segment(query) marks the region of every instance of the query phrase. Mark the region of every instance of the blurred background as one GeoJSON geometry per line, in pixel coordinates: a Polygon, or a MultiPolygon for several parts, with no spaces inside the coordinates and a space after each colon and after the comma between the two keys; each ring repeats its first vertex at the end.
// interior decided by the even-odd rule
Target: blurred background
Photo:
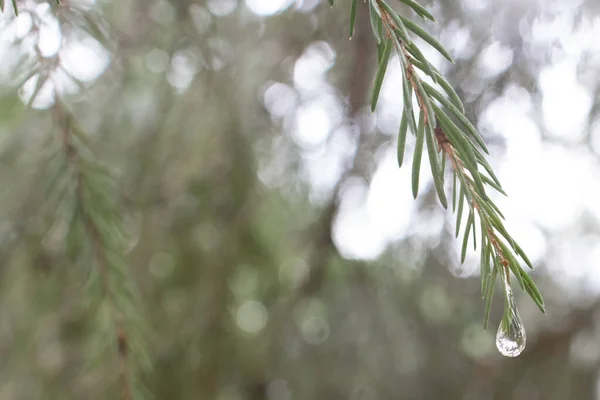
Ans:
{"type": "MultiPolygon", "coordinates": [[[[494,340],[503,305],[497,293],[488,331],[484,332],[478,256],[473,250],[461,266],[453,214],[438,204],[428,168],[422,168],[420,197],[414,201],[410,190],[410,156],[399,170],[395,147],[402,106],[401,78],[396,58],[391,61],[376,113],[368,110],[377,54],[366,3],[359,2],[356,33],[349,41],[349,0],[336,0],[333,9],[323,0],[62,0],[59,8],[52,2],[17,0],[19,17],[6,5],[0,28],[0,399],[114,399],[111,362],[84,369],[94,333],[89,316],[76,307],[86,295],[81,276],[65,256],[65,222],[46,206],[47,154],[58,139],[50,110],[58,98],[69,103],[98,160],[110,165],[118,179],[113,201],[124,219],[128,266],[140,292],[140,312],[147,325],[145,349],[154,369],[140,373],[143,387],[157,399],[279,400],[476,399],[600,399],[600,3],[595,0],[422,0],[439,22],[422,25],[442,42],[457,62],[450,65],[422,42],[416,42],[454,86],[490,148],[490,159],[509,197],[494,197],[507,219],[507,228],[535,263],[534,277],[546,299],[546,316],[516,287],[518,304],[529,339],[522,356],[507,360],[496,351],[494,340]],[[25,106],[36,92],[31,108],[25,106]]],[[[393,7],[414,19],[401,2],[388,0],[393,7]]]]}

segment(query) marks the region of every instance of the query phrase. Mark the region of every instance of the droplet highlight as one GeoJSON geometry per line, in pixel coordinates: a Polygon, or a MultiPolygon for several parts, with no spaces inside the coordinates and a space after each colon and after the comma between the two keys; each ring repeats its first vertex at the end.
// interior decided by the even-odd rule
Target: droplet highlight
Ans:
{"type": "Polygon", "coordinates": [[[510,357],[516,357],[522,353],[526,346],[526,333],[515,303],[513,293],[508,282],[504,279],[506,298],[504,314],[497,332],[496,339],[496,345],[499,351],[503,356],[510,357]]]}

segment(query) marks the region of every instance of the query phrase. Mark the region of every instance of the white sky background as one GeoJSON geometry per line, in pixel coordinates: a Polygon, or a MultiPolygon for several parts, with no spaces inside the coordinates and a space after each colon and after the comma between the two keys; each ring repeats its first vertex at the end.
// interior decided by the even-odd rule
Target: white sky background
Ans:
{"type": "MultiPolygon", "coordinates": [[[[507,149],[500,164],[493,154],[491,160],[509,197],[496,197],[497,203],[507,218],[507,227],[535,263],[545,258],[552,275],[560,285],[581,287],[584,283],[591,292],[600,293],[600,236],[578,234],[578,217],[586,210],[600,220],[600,123],[596,125],[592,139],[595,154],[585,147],[577,145],[585,133],[585,123],[593,101],[592,94],[577,78],[577,69],[584,53],[600,54],[600,16],[574,26],[572,17],[579,1],[556,1],[544,9],[556,12],[550,17],[536,19],[528,33],[533,43],[543,49],[558,41],[562,48],[539,73],[538,84],[543,97],[540,105],[522,88],[512,85],[483,112],[479,129],[505,136],[507,149]],[[542,142],[540,129],[562,142],[576,144],[570,148],[542,142]],[[541,232],[540,227],[552,234],[547,242],[541,232]]],[[[301,173],[312,185],[314,201],[318,201],[329,192],[356,148],[344,127],[339,127],[343,111],[338,94],[324,76],[336,59],[335,51],[325,42],[317,42],[308,47],[294,66],[293,86],[272,81],[264,91],[264,104],[274,117],[283,118],[285,131],[303,148],[304,162],[301,173]]],[[[395,146],[372,156],[378,161],[378,169],[370,185],[355,179],[347,183],[339,217],[334,228],[334,240],[343,255],[352,258],[374,259],[392,242],[414,234],[434,238],[439,234],[443,216],[441,206],[426,218],[417,218],[410,183],[412,142],[409,136],[404,166],[398,170],[395,146]]],[[[46,5],[26,2],[41,18],[44,41],[38,43],[44,55],[52,55],[59,51],[66,71],[85,82],[95,80],[109,65],[109,54],[93,39],[60,47],[62,36],[46,5]]],[[[389,66],[377,111],[371,121],[384,133],[394,137],[397,133],[402,105],[397,96],[401,81],[396,59],[389,66]]],[[[178,90],[184,90],[197,66],[190,65],[184,53],[168,61],[168,56],[151,51],[147,58],[148,68],[163,71],[170,68],[169,79],[178,90]]],[[[308,12],[321,5],[318,0],[245,0],[245,7],[264,19],[290,8],[308,12]]],[[[478,61],[481,76],[491,77],[508,67],[513,57],[512,50],[493,41],[478,61]]],[[[10,24],[0,39],[0,57],[4,59],[13,40],[26,35],[32,27],[31,17],[24,11],[18,19],[2,19],[2,24],[10,24]]],[[[469,50],[469,30],[461,29],[445,41],[455,57],[469,50]]],[[[482,1],[464,0],[465,9],[475,17],[491,3],[496,7],[509,7],[525,0],[482,1]]],[[[218,17],[235,10],[238,0],[208,0],[207,10],[218,17]]],[[[47,86],[33,105],[39,108],[49,107],[53,100],[53,86],[47,86]]],[[[443,70],[445,61],[425,44],[422,49],[435,66],[443,70]]],[[[432,181],[425,158],[421,168],[421,191],[432,181]]],[[[62,90],[77,90],[63,75],[55,80],[62,90]]],[[[478,260],[473,252],[467,262],[466,270],[476,273],[478,260]]],[[[22,96],[26,101],[36,84],[33,78],[25,87],[22,96]]],[[[194,9],[200,16],[205,10],[194,9]]],[[[0,66],[0,76],[6,72],[0,66]]],[[[458,265],[458,255],[453,262],[458,265]]]]}

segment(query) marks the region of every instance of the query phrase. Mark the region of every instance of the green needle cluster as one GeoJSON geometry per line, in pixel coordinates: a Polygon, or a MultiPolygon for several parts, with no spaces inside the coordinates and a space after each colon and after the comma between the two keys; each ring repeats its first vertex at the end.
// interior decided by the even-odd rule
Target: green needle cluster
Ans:
{"type": "MultiPolygon", "coordinates": [[[[505,218],[500,210],[487,194],[486,190],[493,190],[506,195],[499,181],[484,155],[489,152],[480,134],[467,117],[461,100],[450,84],[428,60],[412,39],[413,35],[419,37],[453,63],[453,59],[441,43],[416,23],[395,11],[385,0],[368,0],[372,31],[378,45],[378,68],[375,76],[371,100],[371,110],[375,111],[388,64],[394,49],[400,63],[403,85],[403,111],[399,129],[397,154],[399,167],[403,164],[408,130],[416,137],[412,165],[412,192],[416,199],[419,189],[419,178],[423,152],[425,148],[438,198],[444,208],[448,207],[445,186],[445,171],[448,164],[453,176],[452,195],[452,210],[457,214],[456,237],[460,234],[463,214],[469,215],[463,231],[461,262],[465,260],[469,240],[472,236],[473,246],[477,250],[477,235],[479,240],[482,297],[485,302],[484,327],[487,328],[496,279],[501,275],[510,283],[510,271],[521,287],[531,298],[541,311],[545,313],[544,301],[537,287],[521,264],[533,269],[532,264],[523,250],[508,233],[503,222],[505,218]],[[425,82],[420,74],[428,76],[435,85],[425,82]]],[[[418,17],[426,21],[435,21],[434,17],[421,5],[412,0],[398,0],[414,11],[418,17]]],[[[350,19],[350,38],[354,32],[358,0],[351,0],[350,19]]]]}

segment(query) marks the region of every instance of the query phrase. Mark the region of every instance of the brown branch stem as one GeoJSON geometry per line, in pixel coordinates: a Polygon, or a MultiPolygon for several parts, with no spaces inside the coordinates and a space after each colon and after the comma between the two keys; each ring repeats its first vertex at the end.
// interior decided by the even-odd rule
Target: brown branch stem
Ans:
{"type": "MultiPolygon", "coordinates": [[[[427,125],[430,118],[425,102],[418,88],[417,80],[420,80],[414,69],[413,63],[408,62],[406,66],[406,72],[410,83],[416,96],[419,107],[423,115],[424,124],[427,125]]],[[[397,28],[392,18],[388,13],[381,5],[381,0],[376,0],[386,31],[387,38],[391,38],[394,30],[389,27],[397,28]]],[[[394,44],[398,52],[402,52],[407,60],[411,60],[410,54],[406,49],[405,45],[401,38],[398,38],[399,46],[395,41],[394,44]]]]}
{"type": "MultiPolygon", "coordinates": [[[[454,172],[460,175],[463,185],[469,193],[467,197],[471,209],[476,211],[482,221],[485,221],[486,235],[489,241],[492,245],[503,266],[505,275],[508,283],[510,283],[509,264],[499,243],[499,239],[488,221],[487,217],[479,205],[476,199],[476,192],[472,185],[465,177],[467,176],[463,162],[458,157],[454,148],[436,119],[436,125],[434,130],[439,149],[450,160],[454,172]]],[[[425,125],[429,124],[430,118],[426,105],[418,86],[417,80],[421,81],[421,78],[416,73],[412,62],[412,58],[406,48],[404,43],[400,37],[396,43],[395,41],[396,50],[402,53],[407,60],[406,71],[409,81],[417,98],[420,110],[423,114],[423,120],[425,125]]],[[[393,35],[393,30],[396,26],[393,20],[384,7],[381,6],[381,0],[376,0],[382,20],[384,24],[388,38],[393,35]]]]}
{"type": "Polygon", "coordinates": [[[438,143],[444,154],[449,159],[455,173],[460,174],[463,185],[470,194],[467,198],[470,204],[471,208],[475,210],[479,216],[480,220],[485,221],[486,235],[489,241],[492,245],[504,268],[504,272],[508,283],[510,283],[510,276],[508,266],[509,264],[504,255],[504,252],[498,242],[499,238],[498,237],[487,220],[485,213],[481,208],[476,199],[476,193],[471,183],[465,179],[466,175],[464,164],[456,154],[455,150],[440,126],[438,122],[435,132],[438,143]]]}

